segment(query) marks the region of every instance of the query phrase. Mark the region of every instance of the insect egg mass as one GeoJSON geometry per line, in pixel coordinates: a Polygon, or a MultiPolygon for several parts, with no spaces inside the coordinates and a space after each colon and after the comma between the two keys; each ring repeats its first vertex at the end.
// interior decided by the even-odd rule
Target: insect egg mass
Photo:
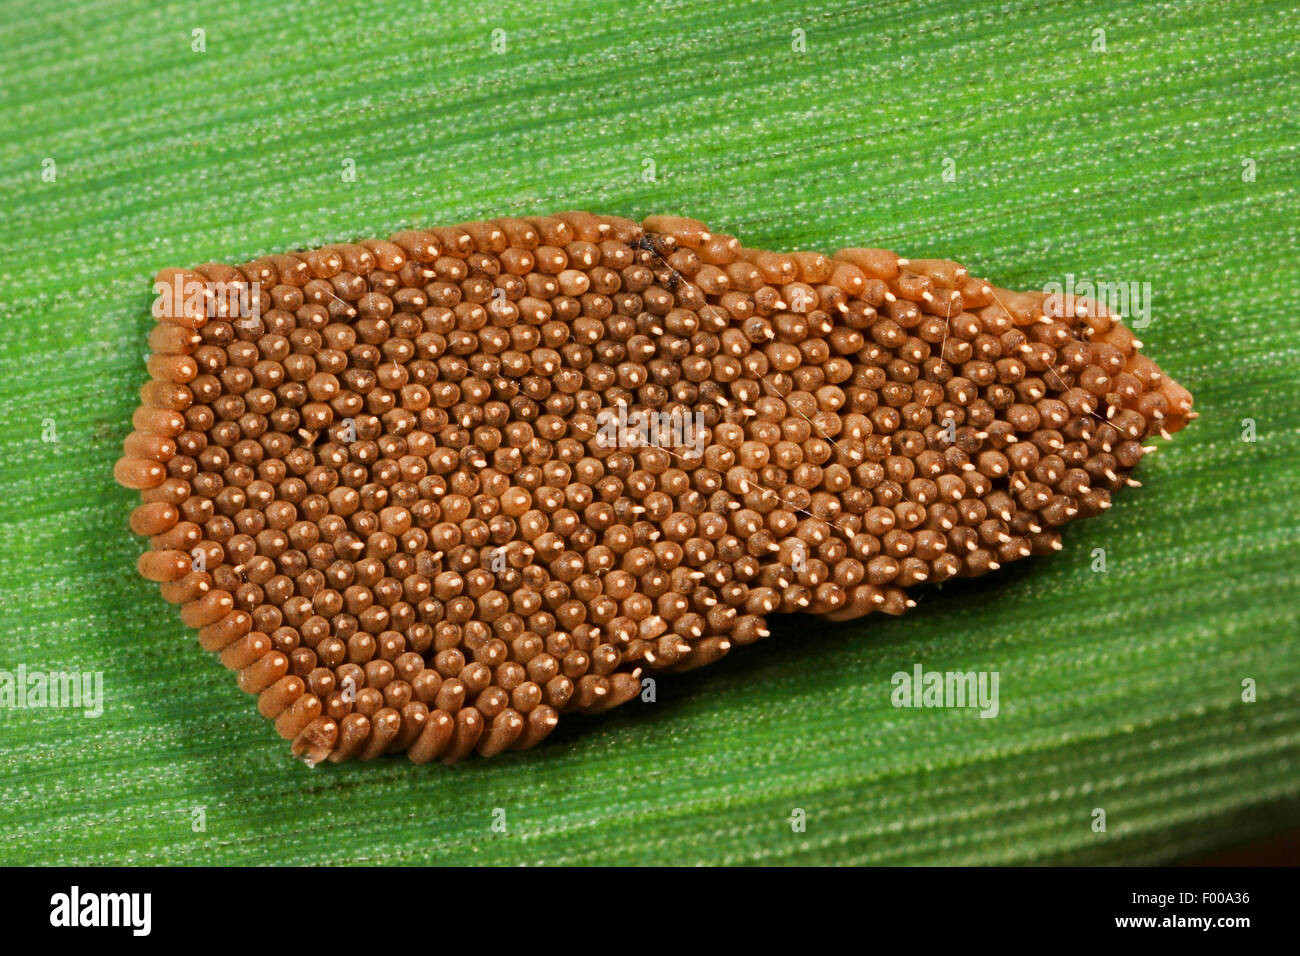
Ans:
{"type": "Polygon", "coordinates": [[[268,717],[307,761],[367,759],[401,751],[418,763],[531,747],[547,737],[563,713],[604,711],[639,695],[642,676],[701,667],[767,635],[769,615],[801,612],[836,621],[914,606],[908,589],[994,570],[1009,562],[1061,548],[1061,526],[1105,510],[1158,435],[1170,436],[1194,417],[1190,394],[1163,374],[1120,320],[1092,299],[999,289],[952,261],[907,259],[881,249],[783,253],[754,250],[693,220],[655,215],[641,222],[577,212],[421,230],[230,266],[214,263],[159,273],[149,374],[115,477],[143,495],[130,524],[151,543],[138,564],[268,717]]]}

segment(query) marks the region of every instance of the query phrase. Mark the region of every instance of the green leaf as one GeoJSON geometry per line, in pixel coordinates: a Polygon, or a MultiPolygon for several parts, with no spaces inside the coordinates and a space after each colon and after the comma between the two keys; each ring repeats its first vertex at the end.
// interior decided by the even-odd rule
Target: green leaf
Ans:
{"type": "Polygon", "coordinates": [[[0,477],[0,669],[103,671],[106,711],[95,720],[66,709],[0,709],[0,862],[1130,863],[1177,860],[1300,823],[1300,470],[1297,196],[1296,7],[1288,2],[828,3],[411,4],[241,2],[229,4],[5,2],[0,20],[0,477]],[[152,274],[161,266],[232,260],[422,225],[582,207],[638,217],[661,211],[693,215],[756,246],[785,249],[883,245],[906,255],[953,257],[1009,287],[1080,278],[1151,283],[1147,352],[1195,394],[1202,417],[1138,469],[1142,482],[1103,517],[1069,528],[1062,553],[922,594],[910,614],[833,626],[781,620],[771,638],[699,673],[659,680],[655,704],[637,701],[599,718],[570,719],[539,749],[447,768],[395,760],[310,770],[295,760],[235,683],[133,569],[142,544],[126,528],[134,495],[112,484],[111,471],[143,381],[152,274]],[[998,671],[1001,713],[892,707],[891,676],[919,664],[931,671],[998,671]],[[1244,679],[1257,682],[1257,701],[1242,701],[1244,679]]]}

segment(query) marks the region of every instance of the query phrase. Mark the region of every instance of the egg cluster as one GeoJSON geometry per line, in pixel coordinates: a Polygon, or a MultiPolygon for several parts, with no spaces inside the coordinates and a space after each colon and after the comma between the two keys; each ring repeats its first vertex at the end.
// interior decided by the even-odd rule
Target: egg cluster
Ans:
{"type": "Polygon", "coordinates": [[[115,477],[144,495],[130,522],[152,545],[138,565],[226,665],[300,756],[313,763],[404,752],[416,763],[534,746],[565,712],[606,710],[640,694],[644,674],[695,668],[768,634],[767,615],[800,611],[836,620],[912,607],[906,588],[988,572],[1012,560],[1060,548],[1060,525],[1102,511],[1147,451],[1143,439],[1180,428],[1192,417],[1190,395],[1141,354],[1134,335],[1095,301],[997,289],[951,261],[903,259],[886,250],[846,249],[836,254],[760,252],[685,218],[627,219],[568,213],[430,229],[255,261],[160,272],[148,381],[115,477]],[[605,428],[614,417],[678,416],[691,432],[605,428]]]}

